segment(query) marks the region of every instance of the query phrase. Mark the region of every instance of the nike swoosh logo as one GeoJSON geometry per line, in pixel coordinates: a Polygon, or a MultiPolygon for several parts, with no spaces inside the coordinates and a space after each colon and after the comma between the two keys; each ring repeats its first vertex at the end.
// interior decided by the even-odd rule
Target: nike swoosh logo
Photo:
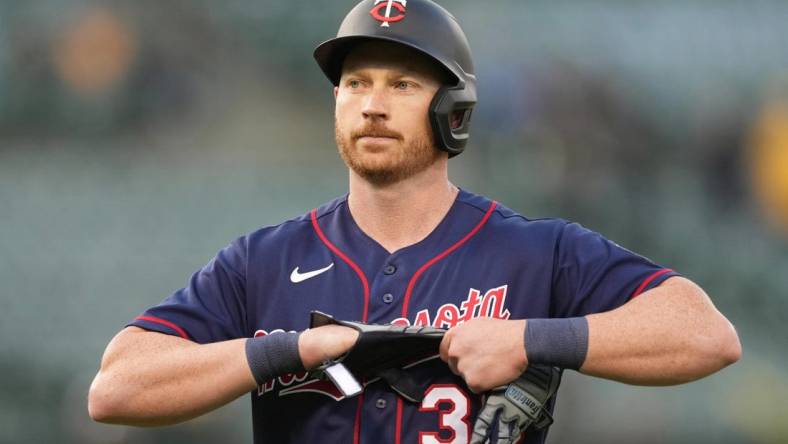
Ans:
{"type": "Polygon", "coordinates": [[[332,268],[334,264],[333,262],[325,267],[320,269],[302,273],[299,272],[299,267],[296,267],[292,272],[290,276],[290,280],[294,283],[298,283],[316,276],[332,268]]]}

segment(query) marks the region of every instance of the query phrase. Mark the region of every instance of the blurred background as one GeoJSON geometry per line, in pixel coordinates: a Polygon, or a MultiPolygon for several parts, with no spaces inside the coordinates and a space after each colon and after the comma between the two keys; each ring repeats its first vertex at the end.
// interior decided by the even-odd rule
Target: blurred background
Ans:
{"type": "MultiPolygon", "coordinates": [[[[241,234],[301,214],[346,190],[346,172],[333,143],[333,102],[330,85],[311,58],[312,48],[333,35],[353,1],[136,0],[114,1],[0,0],[0,363],[0,443],[138,443],[251,442],[250,401],[245,397],[214,413],[182,425],[154,430],[92,424],[86,413],[86,394],[107,342],[125,323],[181,286],[222,247],[241,234]]],[[[788,2],[761,0],[537,0],[443,1],[464,26],[475,53],[480,96],[468,151],[451,162],[453,180],[464,188],[491,196],[529,217],[556,216],[574,220],[699,282],[738,329],[745,350],[742,362],[702,381],[671,388],[632,387],[567,372],[549,442],[664,443],[788,443],[788,326],[788,6],[788,2]]]]}

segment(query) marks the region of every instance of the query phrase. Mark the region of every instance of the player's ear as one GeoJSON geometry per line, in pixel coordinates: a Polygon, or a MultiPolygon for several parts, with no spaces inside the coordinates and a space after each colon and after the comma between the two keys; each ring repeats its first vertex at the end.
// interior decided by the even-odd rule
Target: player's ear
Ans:
{"type": "Polygon", "coordinates": [[[339,89],[338,86],[335,86],[333,90],[333,91],[334,94],[335,100],[338,94],[339,89]]]}

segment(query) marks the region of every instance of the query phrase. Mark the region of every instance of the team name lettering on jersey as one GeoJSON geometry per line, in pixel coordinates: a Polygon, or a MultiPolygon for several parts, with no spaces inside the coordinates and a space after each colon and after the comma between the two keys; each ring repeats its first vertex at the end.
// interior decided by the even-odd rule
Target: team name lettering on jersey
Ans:
{"type": "MultiPolygon", "coordinates": [[[[440,328],[452,328],[476,317],[489,317],[506,320],[511,316],[509,310],[504,308],[505,304],[508,286],[505,285],[488,290],[481,298],[481,291],[471,288],[466,299],[459,306],[449,303],[442,305],[431,319],[429,310],[425,309],[418,312],[412,325],[422,326],[430,326],[440,328]]],[[[403,325],[411,325],[410,321],[406,318],[397,318],[391,323],[403,325]]]]}
{"type": "MultiPolygon", "coordinates": [[[[489,317],[506,320],[510,318],[510,312],[505,307],[508,285],[503,285],[487,290],[482,297],[480,290],[470,288],[466,299],[458,305],[450,303],[444,304],[431,316],[428,309],[420,310],[416,315],[412,325],[451,328],[475,318],[484,317],[489,317]]],[[[329,381],[311,380],[286,390],[280,391],[279,396],[305,392],[315,392],[324,394],[338,400],[343,398],[341,392],[329,381]]],[[[307,375],[306,371],[294,374],[286,374],[268,381],[258,387],[257,395],[260,396],[273,390],[277,383],[283,388],[305,381],[307,375]]],[[[280,328],[269,333],[264,330],[257,330],[254,337],[263,336],[278,332],[284,332],[280,328]]],[[[403,325],[411,325],[410,321],[406,318],[397,318],[391,323],[403,325]]]]}

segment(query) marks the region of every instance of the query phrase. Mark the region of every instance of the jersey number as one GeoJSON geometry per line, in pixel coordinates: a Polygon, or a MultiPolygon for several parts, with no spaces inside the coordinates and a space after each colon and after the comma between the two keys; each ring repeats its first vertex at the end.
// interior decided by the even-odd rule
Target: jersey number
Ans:
{"type": "Polygon", "coordinates": [[[438,411],[440,415],[440,429],[449,431],[451,435],[447,438],[442,438],[438,432],[419,432],[419,444],[468,444],[470,434],[470,424],[468,420],[470,409],[470,399],[455,385],[437,384],[429,387],[425,393],[425,396],[420,407],[420,411],[438,411]]]}

